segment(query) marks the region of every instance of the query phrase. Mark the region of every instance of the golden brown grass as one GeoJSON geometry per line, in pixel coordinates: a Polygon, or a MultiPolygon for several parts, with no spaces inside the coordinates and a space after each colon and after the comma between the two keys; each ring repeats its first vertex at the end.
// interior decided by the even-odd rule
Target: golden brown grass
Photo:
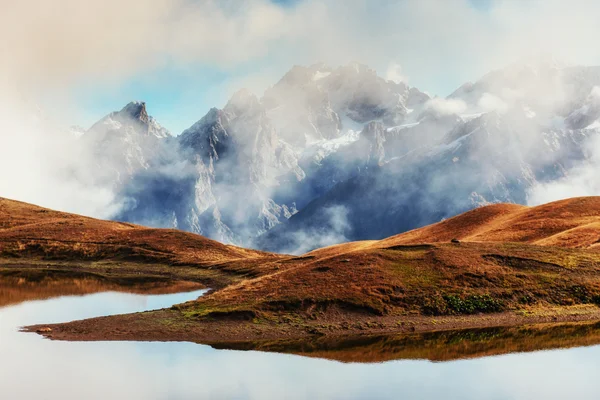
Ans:
{"type": "Polygon", "coordinates": [[[28,204],[0,198],[0,252],[29,253],[60,257],[63,253],[74,254],[87,258],[96,258],[119,257],[129,258],[138,256],[159,259],[166,258],[175,262],[212,263],[251,258],[259,258],[272,255],[263,252],[225,245],[201,236],[173,229],[153,229],[127,223],[100,220],[51,210],[28,204]]]}
{"type": "Polygon", "coordinates": [[[178,267],[197,268],[207,272],[200,277],[211,275],[209,281],[220,285],[246,277],[253,277],[272,272],[282,267],[273,265],[276,261],[289,257],[222,244],[198,235],[173,229],[153,229],[133,224],[100,220],[51,210],[25,203],[0,198],[0,263],[6,265],[39,264],[40,260],[48,262],[69,262],[71,265],[58,265],[62,268],[72,268],[76,264],[82,267],[89,266],[95,262],[130,265],[135,262],[139,267],[135,273],[144,273],[151,269],[148,265],[161,265],[177,279],[178,267]]]}
{"type": "Polygon", "coordinates": [[[170,318],[177,315],[192,325],[211,320],[255,320],[276,330],[294,324],[301,329],[308,320],[338,326],[359,320],[366,324],[372,318],[397,318],[491,314],[509,311],[578,305],[600,305],[600,253],[597,248],[600,235],[600,197],[589,197],[566,200],[532,208],[502,204],[483,207],[436,224],[379,241],[354,242],[317,250],[300,257],[282,256],[224,245],[200,236],[174,230],[151,229],[129,224],[103,221],[62,213],[8,200],[0,200],[0,256],[13,258],[17,264],[24,259],[87,261],[91,272],[103,267],[111,274],[119,263],[138,263],[132,273],[155,273],[165,277],[163,266],[167,266],[172,277],[191,276],[190,268],[203,273],[197,276],[200,281],[210,275],[218,290],[195,301],[179,305],[169,312],[170,318]],[[461,239],[459,243],[450,243],[453,238],[461,239]]]}
{"type": "Polygon", "coordinates": [[[600,239],[600,197],[581,197],[558,201],[534,207],[528,207],[511,204],[495,204],[479,208],[438,223],[391,237],[378,242],[372,246],[381,248],[403,244],[447,242],[454,238],[464,241],[475,242],[515,242],[575,248],[597,247],[600,239]]]}
{"type": "Polygon", "coordinates": [[[593,249],[598,236],[597,226],[600,222],[600,197],[591,197],[566,200],[532,208],[503,204],[483,207],[436,224],[383,240],[349,243],[317,250],[300,257],[289,257],[224,245],[197,235],[170,229],[152,229],[130,224],[105,221],[54,211],[10,200],[0,200],[0,254],[17,259],[35,257],[53,260],[109,260],[170,265],[172,269],[189,266],[211,273],[238,277],[222,281],[224,288],[182,308],[187,316],[260,315],[268,318],[291,314],[309,318],[348,313],[385,314],[426,314],[441,315],[480,312],[494,312],[533,304],[562,305],[593,303],[600,299],[600,253],[593,249]],[[460,239],[461,243],[449,243],[452,238],[460,239]]]}
{"type": "Polygon", "coordinates": [[[179,308],[187,316],[200,318],[239,315],[252,315],[275,321],[291,315],[304,319],[337,319],[340,315],[351,320],[353,315],[450,315],[497,312],[518,309],[532,305],[600,304],[600,253],[589,250],[551,247],[514,243],[463,243],[459,244],[439,243],[428,245],[408,245],[379,249],[367,249],[324,258],[310,258],[292,268],[228,287],[179,308]]]}

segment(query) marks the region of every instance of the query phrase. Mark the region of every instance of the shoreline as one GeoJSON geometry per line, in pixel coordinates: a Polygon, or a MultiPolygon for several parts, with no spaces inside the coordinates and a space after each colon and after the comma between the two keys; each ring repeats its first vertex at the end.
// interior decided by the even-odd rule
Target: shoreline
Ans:
{"type": "MultiPolygon", "coordinates": [[[[426,316],[409,312],[378,315],[335,306],[315,315],[287,312],[225,313],[195,316],[184,311],[197,302],[191,301],[165,309],[52,324],[39,324],[23,327],[21,331],[37,333],[51,340],[72,341],[127,341],[190,342],[207,345],[217,349],[248,350],[286,353],[352,362],[376,362],[416,356],[432,360],[442,360],[500,354],[511,352],[600,344],[600,306],[593,304],[582,304],[566,306],[529,306],[497,313],[484,313],[465,315],[426,316]],[[517,337],[523,336],[521,331],[533,326],[558,327],[565,324],[572,327],[598,324],[598,331],[586,337],[568,337],[558,339],[546,334],[540,343],[529,343],[530,335],[515,343],[515,334],[504,334],[504,329],[515,330],[517,337]],[[475,337],[483,336],[483,341],[470,342],[471,331],[475,331],[475,337]],[[447,336],[460,338],[462,344],[457,348],[447,336]],[[389,348],[389,342],[400,343],[401,350],[389,348]],[[441,340],[443,345],[429,347],[441,340]],[[493,340],[487,341],[490,334],[493,340]]],[[[8,305],[30,300],[50,298],[62,295],[79,295],[109,290],[150,294],[183,292],[209,287],[202,282],[188,280],[190,273],[187,268],[182,270],[186,274],[164,273],[166,266],[137,264],[113,265],[109,263],[101,266],[64,263],[34,263],[24,265],[3,265],[0,269],[0,289],[15,288],[14,283],[19,280],[23,293],[35,286],[38,292],[0,305],[8,305]]],[[[5,297],[10,301],[10,290],[4,290],[5,297]]]]}
{"type": "MultiPolygon", "coordinates": [[[[319,341],[339,341],[345,338],[364,339],[374,336],[411,335],[448,333],[466,330],[505,328],[526,328],[532,326],[553,326],[585,324],[596,324],[600,326],[600,308],[592,304],[566,307],[538,308],[527,311],[511,311],[494,314],[443,317],[405,316],[370,317],[354,315],[350,318],[339,318],[325,323],[319,320],[285,324],[279,324],[263,320],[212,319],[199,321],[185,317],[175,310],[167,309],[130,314],[102,317],[56,324],[41,324],[24,327],[23,332],[35,332],[51,340],[72,341],[125,341],[190,342],[207,345],[220,349],[255,350],[297,353],[293,351],[286,351],[286,344],[319,341]]],[[[600,344],[600,333],[596,342],[600,344]]]]}

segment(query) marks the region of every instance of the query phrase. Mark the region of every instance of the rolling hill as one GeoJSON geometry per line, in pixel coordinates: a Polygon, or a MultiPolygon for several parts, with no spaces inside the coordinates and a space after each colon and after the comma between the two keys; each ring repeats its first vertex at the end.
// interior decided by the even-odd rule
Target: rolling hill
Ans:
{"type": "Polygon", "coordinates": [[[227,284],[232,281],[261,275],[272,271],[271,264],[282,256],[222,244],[198,235],[173,229],[152,229],[133,224],[100,220],[52,210],[21,202],[0,198],[0,267],[7,273],[17,268],[53,268],[62,271],[67,269],[105,275],[115,274],[146,275],[156,274],[174,279],[186,279],[203,281],[217,287],[227,284]]]}
{"type": "Polygon", "coordinates": [[[442,242],[449,241],[454,238],[470,242],[516,242],[573,248],[593,248],[600,244],[600,197],[581,197],[558,201],[534,207],[529,207],[511,204],[496,204],[482,207],[432,225],[394,236],[378,242],[375,246],[387,247],[391,245],[442,242]]]}
{"type": "Polygon", "coordinates": [[[534,207],[530,207],[514,204],[493,204],[475,209],[437,223],[396,235],[382,240],[353,242],[330,246],[312,251],[308,255],[319,257],[338,255],[357,250],[390,248],[394,246],[430,243],[447,243],[454,239],[464,242],[512,242],[525,243],[543,246],[553,246],[569,248],[594,248],[600,246],[600,197],[579,197],[554,202],[534,207]]]}

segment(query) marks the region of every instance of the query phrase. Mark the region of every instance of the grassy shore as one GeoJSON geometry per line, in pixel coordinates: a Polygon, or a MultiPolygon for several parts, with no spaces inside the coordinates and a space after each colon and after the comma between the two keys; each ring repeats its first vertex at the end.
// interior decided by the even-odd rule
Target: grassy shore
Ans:
{"type": "Polygon", "coordinates": [[[517,243],[448,243],[363,250],[323,258],[303,257],[278,261],[294,267],[281,267],[278,272],[235,283],[187,303],[176,305],[167,310],[95,319],[51,326],[53,339],[88,340],[182,340],[210,344],[319,337],[333,337],[341,335],[390,334],[530,324],[600,320],[600,253],[589,250],[548,247],[517,243]],[[113,336],[116,326],[126,327],[113,336]]]}
{"type": "Polygon", "coordinates": [[[347,243],[316,250],[302,256],[273,254],[222,244],[200,236],[171,229],[152,229],[130,224],[97,220],[0,199],[0,275],[21,274],[25,279],[40,274],[50,275],[73,274],[105,283],[133,286],[143,282],[196,282],[214,289],[197,300],[153,312],[73,322],[52,327],[51,338],[85,340],[186,340],[203,343],[240,342],[358,334],[389,334],[539,323],[599,320],[600,290],[600,197],[590,197],[566,200],[532,208],[512,205],[494,205],[480,208],[436,224],[379,241],[347,243]]]}

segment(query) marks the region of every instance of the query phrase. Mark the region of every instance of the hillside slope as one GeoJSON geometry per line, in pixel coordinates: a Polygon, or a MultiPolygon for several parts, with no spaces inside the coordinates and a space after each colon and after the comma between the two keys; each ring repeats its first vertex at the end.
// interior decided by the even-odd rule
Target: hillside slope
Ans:
{"type": "Polygon", "coordinates": [[[533,207],[511,204],[494,204],[474,209],[437,223],[379,240],[351,242],[313,250],[305,255],[319,258],[335,256],[358,250],[375,249],[384,249],[396,246],[430,243],[447,243],[454,239],[464,242],[512,242],[525,243],[543,246],[554,246],[568,248],[595,248],[600,246],[600,197],[593,196],[566,199],[533,207]]]}
{"type": "Polygon", "coordinates": [[[354,242],[317,250],[300,257],[304,263],[277,273],[231,286],[180,307],[187,317],[249,316],[282,322],[289,318],[323,321],[340,329],[344,322],[366,320],[375,316],[379,318],[404,318],[408,316],[432,316],[506,312],[530,307],[539,308],[587,304],[600,304],[600,253],[595,249],[600,235],[600,196],[559,201],[536,207],[502,204],[483,207],[439,223],[380,241],[354,242]],[[452,238],[459,238],[462,242],[452,243],[452,238]]]}
{"type": "Polygon", "coordinates": [[[511,204],[496,204],[482,207],[432,225],[417,229],[382,240],[372,246],[383,248],[394,245],[424,243],[447,242],[454,238],[464,241],[475,242],[518,242],[549,246],[556,246],[574,248],[596,247],[600,241],[600,197],[581,197],[558,201],[534,207],[528,207],[511,204]]]}
{"type": "Polygon", "coordinates": [[[230,281],[225,275],[233,275],[238,279],[257,276],[273,271],[272,262],[286,257],[273,254],[225,245],[198,235],[173,229],[153,229],[126,223],[106,221],[50,210],[26,203],[0,198],[0,265],[22,265],[43,263],[46,267],[49,263],[75,264],[81,266],[101,263],[104,269],[109,266],[125,269],[127,262],[144,266],[134,273],[141,274],[156,270],[156,265],[162,266],[165,273],[173,275],[178,267],[188,267],[207,272],[198,276],[210,275],[220,281],[230,281]]]}

